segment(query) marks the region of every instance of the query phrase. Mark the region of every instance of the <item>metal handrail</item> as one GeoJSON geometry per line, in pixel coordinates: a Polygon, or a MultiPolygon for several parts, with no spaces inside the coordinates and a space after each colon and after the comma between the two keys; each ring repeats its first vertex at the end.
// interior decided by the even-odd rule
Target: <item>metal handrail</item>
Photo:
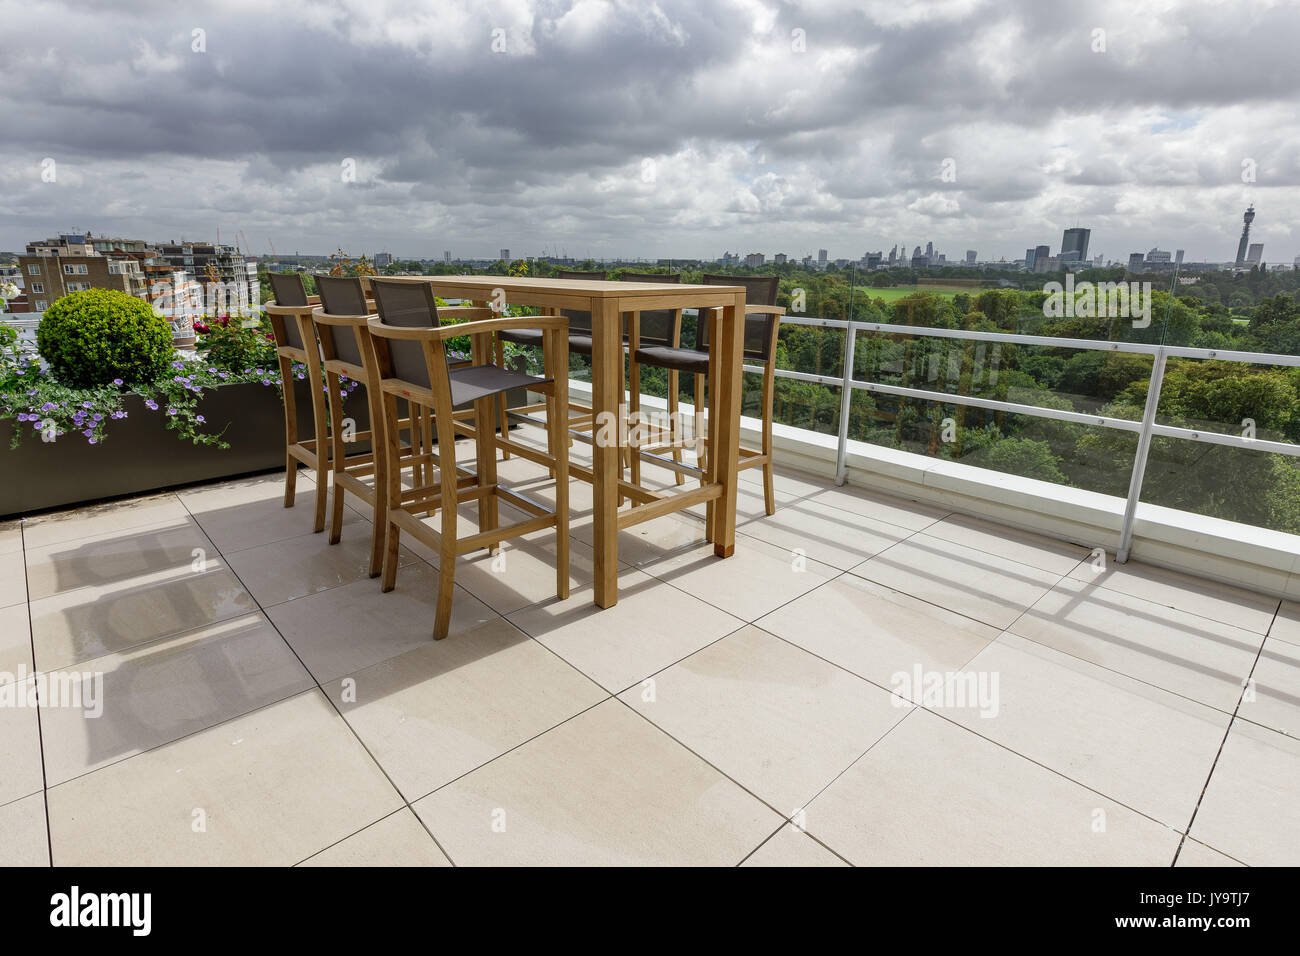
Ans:
{"type": "MultiPolygon", "coordinates": [[[[1300,457],[1300,444],[1160,424],[1155,421],[1168,358],[1180,358],[1300,367],[1300,356],[1256,352],[1081,339],[826,319],[788,314],[781,318],[781,324],[844,330],[847,337],[841,376],[820,375],[775,368],[778,377],[842,388],[836,463],[836,484],[843,484],[847,477],[849,399],[852,389],[949,404],[957,404],[1137,433],[1139,437],[1117,550],[1117,562],[1124,563],[1129,559],[1136,516],[1152,439],[1157,436],[1300,457]],[[856,380],[852,375],[857,332],[926,337],[1148,355],[1153,357],[1151,377],[1141,422],[978,397],[856,380]]],[[[745,364],[745,371],[761,373],[763,368],[745,364]]]]}

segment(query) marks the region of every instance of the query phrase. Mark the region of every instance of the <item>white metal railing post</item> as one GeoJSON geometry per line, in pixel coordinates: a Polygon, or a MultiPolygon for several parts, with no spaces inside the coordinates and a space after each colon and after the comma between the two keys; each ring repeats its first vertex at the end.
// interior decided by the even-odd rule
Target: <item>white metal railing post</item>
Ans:
{"type": "Polygon", "coordinates": [[[856,340],[856,324],[850,320],[847,325],[842,379],[835,480],[837,486],[843,486],[847,479],[847,447],[849,424],[850,401],[853,390],[852,386],[856,340]]]}
{"type": "Polygon", "coordinates": [[[1127,563],[1131,550],[1136,512],[1140,497],[1148,458],[1167,359],[1165,346],[1161,345],[1154,354],[1151,376],[1133,468],[1116,557],[1117,563],[1127,563]]]}

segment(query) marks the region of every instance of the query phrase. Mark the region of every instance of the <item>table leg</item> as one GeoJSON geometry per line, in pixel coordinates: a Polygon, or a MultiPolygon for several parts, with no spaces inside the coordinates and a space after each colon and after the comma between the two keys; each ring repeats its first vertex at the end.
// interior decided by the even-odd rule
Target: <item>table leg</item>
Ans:
{"type": "Polygon", "coordinates": [[[620,457],[618,415],[622,382],[622,344],[618,303],[615,299],[593,298],[591,302],[593,349],[592,358],[593,456],[593,477],[594,515],[593,530],[595,603],[602,608],[612,607],[617,601],[618,533],[618,481],[622,473],[620,457]]]}
{"type": "Polygon", "coordinates": [[[740,294],[733,305],[724,308],[719,337],[713,346],[719,358],[716,378],[711,384],[711,419],[716,418],[712,433],[716,440],[710,449],[710,469],[715,471],[716,479],[722,486],[722,494],[716,501],[712,531],[715,554],[720,557],[728,557],[734,553],[735,542],[741,394],[745,305],[745,296],[740,294]]]}

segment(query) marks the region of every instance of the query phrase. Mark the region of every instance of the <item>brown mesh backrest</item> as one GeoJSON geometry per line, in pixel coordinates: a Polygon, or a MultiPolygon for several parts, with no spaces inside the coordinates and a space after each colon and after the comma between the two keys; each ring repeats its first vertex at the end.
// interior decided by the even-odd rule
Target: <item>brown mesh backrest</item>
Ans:
{"type": "MultiPolygon", "coordinates": [[[[308,300],[301,274],[295,273],[272,273],[268,275],[276,305],[288,307],[307,306],[308,300]]],[[[299,349],[304,348],[296,318],[292,316],[282,316],[286,345],[299,349]]]]}
{"type": "MultiPolygon", "coordinates": [[[[592,326],[592,317],[590,311],[568,310],[562,310],[562,314],[569,319],[569,332],[590,333],[592,326]]],[[[604,280],[608,277],[606,271],[591,272],[558,270],[555,277],[561,279],[588,280],[604,280]]]]}
{"type": "MultiPolygon", "coordinates": [[[[701,282],[706,285],[743,286],[746,291],[746,304],[776,305],[779,276],[741,276],[705,274],[701,282]]],[[[778,317],[774,314],[749,314],[745,316],[743,351],[745,358],[765,362],[770,359],[771,334],[778,317]]],[[[708,351],[708,330],[707,311],[701,310],[697,325],[697,347],[703,351],[708,351]]]]}
{"type": "MultiPolygon", "coordinates": [[[[671,346],[675,344],[672,340],[672,334],[676,311],[669,309],[641,311],[639,323],[639,337],[641,346],[671,346]]],[[[680,284],[681,278],[680,274],[648,274],[625,272],[621,281],[630,282],[680,284]]],[[[623,316],[625,335],[627,330],[628,313],[623,316]]]]}
{"type": "MultiPolygon", "coordinates": [[[[410,282],[372,279],[371,284],[378,315],[385,324],[406,327],[435,327],[438,323],[436,300],[431,286],[426,282],[410,282]]],[[[429,374],[421,342],[388,339],[387,342],[393,374],[403,380],[418,384],[429,384],[429,374]]]]}
{"type": "MultiPolygon", "coordinates": [[[[318,276],[316,282],[323,313],[333,315],[366,315],[369,311],[363,287],[360,278],[350,277],[318,276]]],[[[321,336],[331,336],[337,359],[359,366],[363,364],[362,356],[354,329],[338,326],[322,327],[317,325],[321,336]]]]}

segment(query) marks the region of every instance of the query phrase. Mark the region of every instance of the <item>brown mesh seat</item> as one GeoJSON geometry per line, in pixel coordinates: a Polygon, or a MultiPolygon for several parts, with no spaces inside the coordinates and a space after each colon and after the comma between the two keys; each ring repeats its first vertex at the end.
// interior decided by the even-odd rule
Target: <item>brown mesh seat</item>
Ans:
{"type": "Polygon", "coordinates": [[[286,437],[286,467],[284,507],[292,507],[296,499],[296,481],[299,462],[313,470],[316,485],[313,531],[324,530],[328,489],[329,450],[327,421],[320,367],[320,355],[311,315],[319,300],[307,295],[302,276],[296,273],[268,273],[274,299],[264,309],[272,328],[281,378],[286,437]],[[311,438],[300,438],[296,403],[294,363],[305,366],[310,386],[312,409],[313,434],[311,438]]]}
{"type": "Polygon", "coordinates": [[[401,533],[406,532],[438,552],[438,592],[433,624],[433,639],[446,637],[450,624],[457,557],[482,548],[493,550],[501,541],[549,528],[556,532],[556,593],[562,600],[569,594],[567,393],[567,378],[544,379],[510,371],[490,363],[493,337],[501,332],[537,326],[543,333],[544,356],[548,369],[565,346],[565,321],[557,316],[495,317],[488,308],[472,309],[477,318],[465,323],[440,325],[433,290],[429,284],[371,280],[379,315],[367,321],[373,344],[371,366],[376,393],[381,396],[383,427],[388,435],[395,429],[397,400],[432,410],[438,442],[428,455],[430,470],[410,488],[403,487],[396,443],[385,441],[387,501],[382,590],[389,591],[396,585],[401,533]],[[494,399],[509,389],[525,387],[547,397],[548,454],[520,444],[515,451],[549,468],[555,479],[553,511],[497,483],[496,456],[502,445],[493,431],[494,399]],[[464,368],[450,368],[445,348],[448,338],[471,336],[474,363],[464,368]],[[478,533],[461,537],[457,531],[459,505],[472,501],[477,503],[478,533]],[[457,436],[473,438],[477,467],[472,472],[457,464],[457,436]],[[498,504],[502,500],[526,514],[524,520],[499,527],[498,504]],[[420,520],[441,511],[439,531],[420,520]],[[425,365],[420,374],[410,365],[416,355],[425,365]],[[472,408],[458,413],[454,406],[468,402],[472,408]]]}

